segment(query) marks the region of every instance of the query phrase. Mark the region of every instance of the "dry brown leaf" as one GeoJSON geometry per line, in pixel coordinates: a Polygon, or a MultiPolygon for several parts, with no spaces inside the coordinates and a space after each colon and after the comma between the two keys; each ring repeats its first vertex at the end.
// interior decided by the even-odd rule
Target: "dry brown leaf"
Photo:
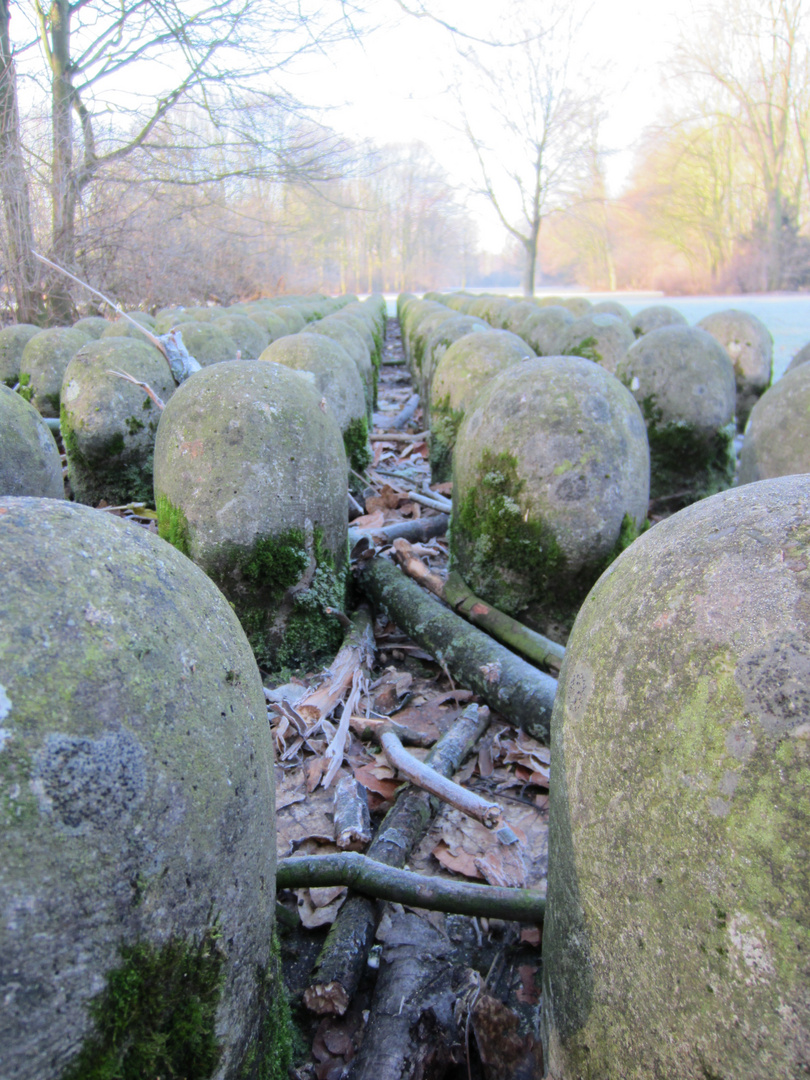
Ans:
{"type": "Polygon", "coordinates": [[[309,889],[297,889],[296,891],[298,913],[302,923],[308,930],[332,924],[347,895],[347,889],[342,890],[342,894],[329,904],[322,906],[316,906],[311,898],[309,889]]]}
{"type": "Polygon", "coordinates": [[[515,843],[508,846],[501,845],[490,849],[485,855],[474,860],[476,867],[487,882],[494,886],[522,888],[526,886],[526,871],[519,844],[515,843]]]}
{"type": "Polygon", "coordinates": [[[521,986],[518,990],[516,996],[518,1001],[527,1004],[537,1004],[539,1001],[540,991],[536,983],[535,977],[538,970],[537,966],[527,965],[521,965],[518,969],[521,980],[521,986]]]}
{"type": "Polygon", "coordinates": [[[438,844],[433,848],[432,853],[439,863],[446,869],[472,879],[479,880],[483,877],[476,864],[476,860],[461,848],[454,852],[447,845],[444,840],[440,840],[438,844]]]}
{"type": "Polygon", "coordinates": [[[491,748],[485,745],[480,749],[478,757],[478,767],[480,775],[484,778],[490,777],[493,772],[493,765],[491,748]]]}
{"type": "Polygon", "coordinates": [[[356,518],[352,522],[352,526],[356,528],[367,529],[374,529],[382,527],[385,523],[385,516],[381,510],[376,510],[374,513],[366,514],[356,518]]]}
{"type": "Polygon", "coordinates": [[[309,894],[313,904],[316,907],[325,907],[341,896],[347,891],[345,886],[329,886],[327,887],[309,887],[309,894]]]}
{"type": "Polygon", "coordinates": [[[307,793],[310,794],[317,788],[328,764],[322,757],[314,757],[305,759],[303,766],[307,793]]]}
{"type": "Polygon", "coordinates": [[[378,767],[373,765],[364,765],[353,770],[354,776],[366,789],[379,795],[387,801],[391,801],[395,796],[397,791],[402,784],[390,778],[392,774],[389,769],[388,775],[378,776],[378,767]]]}
{"type": "Polygon", "coordinates": [[[540,946],[542,939],[541,931],[538,927],[535,926],[531,927],[525,927],[521,930],[520,939],[521,942],[535,946],[540,946]]]}

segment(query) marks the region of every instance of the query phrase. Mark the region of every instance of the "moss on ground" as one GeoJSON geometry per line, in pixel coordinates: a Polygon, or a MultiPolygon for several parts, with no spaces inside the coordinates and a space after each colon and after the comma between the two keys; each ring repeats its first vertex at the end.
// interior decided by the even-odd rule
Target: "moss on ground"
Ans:
{"type": "Polygon", "coordinates": [[[203,1080],[213,1074],[222,1053],[215,1031],[215,1017],[222,990],[224,954],[218,949],[215,926],[197,943],[175,939],[158,948],[146,943],[120,947],[120,965],[110,972],[104,990],[89,1004],[95,1030],[86,1040],[80,1052],[63,1075],[62,1080],[143,1080],[159,1077],[182,1077],[203,1080]]]}

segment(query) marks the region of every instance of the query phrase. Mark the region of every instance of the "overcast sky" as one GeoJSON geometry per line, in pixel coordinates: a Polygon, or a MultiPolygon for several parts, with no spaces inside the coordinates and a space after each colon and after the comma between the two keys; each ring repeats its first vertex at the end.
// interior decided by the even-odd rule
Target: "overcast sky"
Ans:
{"type": "MultiPolygon", "coordinates": [[[[310,56],[294,87],[303,99],[329,107],[323,119],[345,135],[372,139],[377,143],[419,140],[425,142],[458,185],[462,185],[475,165],[463,141],[451,127],[457,114],[448,88],[453,76],[455,53],[450,35],[435,24],[403,15],[393,0],[373,0],[369,11],[378,28],[357,42],[346,43],[327,57],[310,56]]],[[[590,70],[606,65],[606,73],[600,82],[607,118],[602,129],[602,144],[612,152],[608,160],[608,177],[612,193],[618,193],[631,167],[634,142],[642,130],[656,119],[670,90],[661,77],[662,64],[671,49],[687,7],[681,0],[660,0],[655,6],[644,0],[594,0],[584,18],[576,48],[590,70]]],[[[475,35],[491,33],[494,5],[488,0],[429,0],[428,8],[475,35]]],[[[484,248],[500,251],[505,237],[493,213],[473,202],[484,248]]],[[[494,63],[509,64],[509,50],[489,50],[494,63]]]]}

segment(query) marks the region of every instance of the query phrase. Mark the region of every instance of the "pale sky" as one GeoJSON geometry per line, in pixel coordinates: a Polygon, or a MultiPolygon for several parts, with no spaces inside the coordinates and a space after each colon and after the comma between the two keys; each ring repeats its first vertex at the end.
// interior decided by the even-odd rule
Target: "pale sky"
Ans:
{"type": "MultiPolygon", "coordinates": [[[[446,89],[452,77],[455,52],[448,32],[426,20],[404,16],[393,0],[374,0],[369,11],[379,25],[373,33],[330,52],[329,57],[309,57],[295,88],[303,99],[329,107],[323,120],[343,134],[380,143],[420,140],[426,143],[456,184],[462,185],[475,166],[466,144],[453,130],[454,104],[446,89]]],[[[661,65],[678,33],[681,18],[689,18],[684,0],[660,0],[655,6],[644,0],[594,0],[584,20],[577,50],[595,66],[610,65],[602,87],[606,118],[601,135],[603,145],[612,151],[607,163],[611,193],[617,193],[631,168],[634,140],[659,114],[666,90],[661,78],[661,65]]],[[[492,0],[428,0],[428,8],[470,32],[486,34],[486,22],[494,16],[492,0]]],[[[499,252],[505,235],[492,210],[474,203],[470,205],[479,222],[482,247],[499,252]]],[[[509,63],[508,49],[489,52],[501,63],[509,63]]]]}

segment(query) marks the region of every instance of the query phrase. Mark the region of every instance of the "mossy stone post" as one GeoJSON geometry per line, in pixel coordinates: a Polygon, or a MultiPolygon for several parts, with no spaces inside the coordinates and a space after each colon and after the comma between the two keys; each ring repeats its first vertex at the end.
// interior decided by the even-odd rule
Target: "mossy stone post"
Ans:
{"type": "Polygon", "coordinates": [[[90,315],[77,320],[72,327],[85,333],[95,340],[101,337],[111,324],[108,319],[98,315],[90,315]]]}
{"type": "Polygon", "coordinates": [[[64,499],[64,486],[60,456],[55,440],[50,430],[36,409],[8,387],[0,383],[0,496],[30,496],[57,499],[64,499]]]}
{"type": "MultiPolygon", "coordinates": [[[[417,385],[423,403],[430,402],[432,381],[438,365],[442,358],[453,343],[463,337],[482,332],[491,332],[491,327],[484,320],[471,316],[451,314],[449,318],[442,320],[437,329],[432,332],[426,340],[422,356],[421,377],[417,385]]],[[[431,410],[423,408],[423,415],[431,410]]]]}
{"type": "Polygon", "coordinates": [[[805,1075],[810,1043],[810,890],[807,849],[810,832],[810,551],[810,476],[792,476],[730,490],[695,504],[654,526],[612,565],[586,599],[568,642],[552,716],[548,899],[543,938],[545,1062],[552,1080],[592,1077],[601,1080],[771,1080],[805,1075]]]}
{"type": "Polygon", "coordinates": [[[471,333],[459,338],[449,346],[440,359],[434,373],[430,398],[430,460],[433,480],[441,482],[449,480],[452,474],[452,455],[459,427],[466,412],[480,391],[493,377],[512,365],[531,358],[535,353],[520,337],[508,331],[489,329],[485,323],[486,330],[471,333]]]}
{"type": "Polygon", "coordinates": [[[322,335],[302,332],[279,339],[261,353],[260,362],[273,362],[301,372],[310,372],[314,377],[314,385],[340,426],[349,465],[355,472],[362,473],[370,462],[369,429],[364,388],[355,363],[343,347],[336,342],[322,335]]]}
{"type": "Polygon", "coordinates": [[[525,321],[525,329],[521,335],[527,343],[531,345],[537,355],[559,355],[562,351],[562,347],[568,327],[573,323],[574,317],[568,309],[559,305],[549,305],[538,309],[537,316],[525,321]]]}
{"type": "Polygon", "coordinates": [[[40,332],[41,328],[30,324],[16,324],[0,329],[0,383],[13,389],[19,380],[20,364],[23,350],[28,341],[40,332]]]}
{"type": "Polygon", "coordinates": [[[767,327],[751,313],[734,309],[711,313],[696,325],[712,335],[727,352],[733,364],[737,383],[737,401],[736,412],[738,429],[743,430],[751,410],[758,399],[772,383],[773,339],[767,327]]]}
{"type": "Polygon", "coordinates": [[[200,565],[232,602],[261,665],[270,672],[318,665],[338,650],[343,634],[338,620],[326,614],[325,607],[344,609],[347,560],[347,464],[339,425],[309,381],[284,365],[252,361],[234,361],[198,371],[179,387],[161,416],[155,447],[154,478],[159,533],[200,565]]]}
{"type": "Polygon", "coordinates": [[[560,337],[560,350],[562,354],[582,357],[598,363],[614,375],[617,365],[635,340],[635,336],[627,321],[613,314],[588,312],[588,314],[574,320],[560,337]]]}
{"type": "Polygon", "coordinates": [[[810,365],[801,365],[787,373],[764,393],[753,407],[746,426],[739,468],[739,483],[744,484],[790,474],[810,473],[810,365]]]}
{"type": "Polygon", "coordinates": [[[175,391],[175,385],[168,363],[160,351],[147,342],[126,337],[100,338],[84,346],[74,356],[66,369],[61,397],[61,429],[67,459],[69,480],[75,500],[95,507],[102,500],[113,506],[135,501],[153,504],[153,452],[160,411],[142,388],[111,373],[117,371],[146,383],[165,403],[175,391]]]}
{"type": "Polygon", "coordinates": [[[178,331],[189,354],[195,358],[202,367],[235,360],[238,349],[236,342],[224,329],[212,321],[197,321],[185,321],[178,325],[178,331]]]}
{"type": "Polygon", "coordinates": [[[270,334],[247,315],[232,311],[228,309],[226,314],[216,317],[213,324],[223,330],[231,337],[241,355],[240,359],[257,359],[261,352],[270,344],[270,334]]]}
{"type": "Polygon", "coordinates": [[[64,373],[71,358],[84,345],[93,339],[90,335],[72,328],[58,327],[42,331],[31,338],[24,347],[20,363],[20,394],[36,408],[43,417],[55,418],[59,416],[60,394],[64,373]]]}
{"type": "Polygon", "coordinates": [[[654,330],[671,325],[687,326],[687,319],[676,309],[667,305],[652,305],[642,309],[633,316],[630,325],[637,339],[654,330]]]}
{"type": "Polygon", "coordinates": [[[453,454],[453,507],[451,525],[451,565],[478,596],[555,640],[563,641],[587,592],[607,564],[634,538],[646,519],[649,491],[649,452],[643,416],[629,391],[599,365],[577,357],[534,358],[511,366],[491,380],[474,399],[460,427],[453,454]]]}
{"type": "Polygon", "coordinates": [[[63,501],[11,497],[0,502],[0,816],[3,832],[0,891],[3,915],[0,1029],[3,1076],[21,1080],[96,1080],[163,1076],[258,1080],[283,1043],[273,1006],[282,998],[271,945],[275,892],[273,761],[262,683],[247,641],[228,602],[198,568],[151,532],[110,515],[63,501]]]}
{"type": "Polygon", "coordinates": [[[364,388],[366,400],[367,418],[371,424],[377,391],[377,372],[372,360],[370,351],[360,335],[347,323],[331,317],[327,317],[308,324],[306,330],[307,334],[319,334],[337,343],[350,355],[356,366],[364,388]]]}
{"type": "Polygon", "coordinates": [[[688,326],[672,325],[649,331],[633,344],[616,368],[616,375],[630,390],[639,404],[646,422],[651,456],[651,498],[678,500],[668,508],[675,509],[729,487],[733,481],[736,464],[733,446],[736,393],[734,370],[724,349],[705,331],[688,326]]]}

